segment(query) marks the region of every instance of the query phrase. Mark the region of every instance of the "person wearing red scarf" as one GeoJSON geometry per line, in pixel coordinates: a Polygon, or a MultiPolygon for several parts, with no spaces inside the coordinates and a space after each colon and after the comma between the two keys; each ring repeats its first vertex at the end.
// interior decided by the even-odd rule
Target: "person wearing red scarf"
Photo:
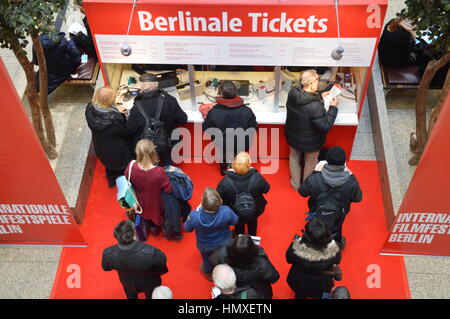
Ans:
{"type": "Polygon", "coordinates": [[[237,95],[237,88],[233,81],[226,80],[220,82],[219,89],[220,96],[216,100],[217,104],[209,111],[207,116],[204,121],[202,127],[204,131],[214,128],[219,129],[222,133],[222,144],[218,143],[219,142],[214,133],[212,137],[217,148],[217,153],[219,157],[220,170],[222,175],[237,154],[243,151],[248,152],[250,147],[252,138],[258,127],[255,116],[251,108],[245,105],[243,99],[237,95]],[[235,130],[240,128],[243,129],[244,133],[235,130]],[[230,131],[226,129],[235,129],[230,131]]]}

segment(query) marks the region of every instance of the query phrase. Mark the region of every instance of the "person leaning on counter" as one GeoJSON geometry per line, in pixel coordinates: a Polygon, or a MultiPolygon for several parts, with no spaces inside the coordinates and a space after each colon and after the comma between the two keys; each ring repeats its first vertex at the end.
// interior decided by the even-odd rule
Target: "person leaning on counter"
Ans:
{"type": "Polygon", "coordinates": [[[333,97],[328,111],[325,110],[323,99],[330,92],[323,92],[322,95],[318,94],[318,86],[320,78],[316,71],[312,69],[303,71],[300,77],[300,81],[301,87],[294,87],[290,90],[286,104],[287,112],[285,131],[287,142],[290,147],[289,163],[290,169],[290,181],[293,188],[297,191],[302,181],[313,172],[318,160],[319,151],[325,144],[327,132],[331,129],[335,121],[337,114],[337,99],[333,97]]]}

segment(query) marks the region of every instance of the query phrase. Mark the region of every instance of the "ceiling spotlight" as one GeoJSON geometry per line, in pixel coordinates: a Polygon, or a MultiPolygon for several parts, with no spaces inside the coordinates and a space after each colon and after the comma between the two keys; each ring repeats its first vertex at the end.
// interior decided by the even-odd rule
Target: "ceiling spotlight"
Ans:
{"type": "Polygon", "coordinates": [[[335,60],[337,61],[342,59],[344,51],[344,49],[341,44],[340,37],[340,25],[338,9],[338,0],[334,0],[335,4],[335,8],[337,24],[338,32],[338,47],[333,50],[331,54],[331,57],[335,60]]]}
{"type": "Polygon", "coordinates": [[[128,37],[132,20],[134,11],[134,9],[137,5],[136,4],[137,0],[133,0],[133,4],[131,13],[129,21],[128,29],[126,35],[125,41],[123,43],[120,48],[120,51],[123,56],[130,56],[132,53],[132,49],[130,45],[128,43],[128,37]]]}
{"type": "Polygon", "coordinates": [[[341,46],[339,46],[332,51],[331,56],[333,59],[337,61],[342,59],[344,50],[345,49],[341,46]]]}

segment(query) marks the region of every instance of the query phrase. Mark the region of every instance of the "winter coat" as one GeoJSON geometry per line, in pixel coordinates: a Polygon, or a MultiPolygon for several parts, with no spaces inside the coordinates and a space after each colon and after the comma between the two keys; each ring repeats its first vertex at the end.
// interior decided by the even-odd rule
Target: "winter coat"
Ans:
{"type": "Polygon", "coordinates": [[[145,292],[150,292],[156,287],[162,284],[161,275],[167,273],[168,269],[166,264],[167,260],[165,254],[157,248],[139,241],[137,241],[128,246],[116,245],[106,248],[103,253],[102,264],[102,268],[106,271],[117,270],[120,280],[124,287],[129,290],[145,292]]]}
{"type": "Polygon", "coordinates": [[[362,199],[362,192],[358,182],[354,175],[347,170],[339,169],[335,166],[331,165],[325,165],[321,172],[315,171],[307,177],[307,179],[303,182],[298,190],[301,196],[305,197],[309,196],[308,205],[310,211],[315,211],[316,205],[316,199],[319,194],[327,191],[333,188],[338,189],[342,197],[342,201],[344,206],[345,214],[349,213],[351,202],[360,202],[362,199]]]}
{"type": "Polygon", "coordinates": [[[179,199],[176,198],[173,193],[169,194],[165,193],[166,192],[161,192],[163,204],[164,214],[164,230],[167,237],[170,237],[174,235],[181,233],[181,207],[179,199]]]}
{"type": "Polygon", "coordinates": [[[262,247],[258,247],[258,256],[254,263],[245,268],[238,268],[231,264],[227,252],[227,247],[223,247],[219,253],[218,264],[226,263],[232,267],[236,276],[236,284],[238,287],[247,286],[254,289],[259,296],[264,299],[270,299],[273,297],[272,284],[276,283],[279,279],[280,275],[271,262],[262,247]]]}
{"type": "Polygon", "coordinates": [[[267,202],[263,195],[267,193],[270,189],[270,186],[261,174],[255,169],[252,167],[246,175],[240,175],[232,171],[225,171],[225,177],[218,183],[217,190],[223,200],[223,204],[229,206],[233,209],[236,193],[232,185],[231,184],[236,185],[238,189],[243,191],[245,190],[251,194],[255,201],[256,207],[255,214],[255,218],[262,214],[267,204],[267,202]]]}
{"type": "Polygon", "coordinates": [[[56,35],[54,39],[50,38],[46,33],[39,36],[45,56],[48,76],[48,95],[67,79],[69,79],[81,62],[81,53],[80,51],[72,40],[67,40],[64,32],[61,32],[56,35]]]}
{"type": "Polygon", "coordinates": [[[306,298],[322,298],[323,292],[330,293],[334,285],[333,275],[321,273],[324,271],[333,271],[333,264],[339,264],[341,259],[341,254],[339,248],[333,239],[323,251],[319,251],[309,247],[301,241],[301,237],[293,241],[286,252],[286,259],[289,264],[292,264],[287,277],[288,286],[299,296],[306,298]]]}
{"type": "MultiPolygon", "coordinates": [[[[145,120],[143,116],[136,105],[136,101],[140,101],[142,104],[144,109],[149,117],[155,117],[161,90],[157,89],[155,90],[149,91],[139,94],[135,99],[134,105],[131,109],[127,122],[128,129],[133,133],[133,150],[137,143],[142,137],[143,132],[145,125],[145,120]]],[[[187,115],[180,107],[177,100],[169,94],[165,93],[161,114],[159,119],[164,122],[164,126],[169,138],[176,125],[181,125],[187,123],[187,115]]]]}
{"type": "Polygon", "coordinates": [[[261,299],[261,298],[254,289],[247,287],[238,287],[240,288],[236,288],[235,292],[232,294],[221,294],[214,299],[261,299]]]}
{"type": "MultiPolygon", "coordinates": [[[[225,146],[230,145],[227,149],[229,153],[233,152],[236,154],[241,151],[248,151],[251,143],[251,138],[248,134],[242,139],[238,136],[232,135],[227,137],[226,130],[228,128],[234,128],[232,129],[242,128],[244,131],[250,128],[257,129],[258,127],[254,113],[249,107],[244,105],[242,98],[238,97],[232,99],[217,99],[218,104],[215,105],[208,113],[202,125],[204,131],[211,128],[218,128],[222,133],[222,149],[226,151],[225,146]],[[234,137],[234,148],[231,147],[231,143],[233,142],[232,137],[234,137]],[[237,147],[241,145],[244,147],[237,147]]],[[[217,140],[215,144],[217,145],[217,140]]]]}
{"type": "Polygon", "coordinates": [[[189,232],[196,231],[196,240],[197,246],[200,251],[210,251],[221,248],[231,240],[231,236],[230,225],[236,225],[238,221],[238,216],[227,206],[223,205],[214,213],[206,213],[202,207],[197,210],[192,211],[189,215],[184,225],[184,231],[189,232]]]}
{"type": "Polygon", "coordinates": [[[95,150],[97,156],[105,167],[111,170],[125,170],[128,164],[133,158],[133,153],[131,149],[131,134],[127,128],[125,116],[121,113],[112,108],[108,109],[96,107],[92,103],[88,103],[85,112],[87,123],[92,133],[92,138],[95,150]]]}
{"type": "Polygon", "coordinates": [[[404,29],[399,25],[396,30],[392,32],[388,31],[387,27],[390,23],[389,21],[385,27],[381,36],[380,41],[378,46],[378,50],[381,62],[383,65],[390,66],[396,68],[400,68],[409,66],[414,64],[411,58],[411,53],[413,52],[413,48],[415,40],[409,32],[404,29]]]}
{"type": "Polygon", "coordinates": [[[323,102],[320,95],[307,92],[297,87],[293,87],[288,94],[288,99],[286,105],[287,109],[287,113],[285,129],[285,134],[289,145],[300,152],[315,152],[320,150],[324,145],[326,141],[326,134],[332,127],[335,121],[338,111],[337,107],[330,105],[329,110],[325,110],[323,102]]]}

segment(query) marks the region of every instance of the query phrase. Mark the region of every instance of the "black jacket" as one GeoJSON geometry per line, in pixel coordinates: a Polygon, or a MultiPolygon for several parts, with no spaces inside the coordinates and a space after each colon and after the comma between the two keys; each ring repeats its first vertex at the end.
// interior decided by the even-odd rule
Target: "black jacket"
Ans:
{"type": "Polygon", "coordinates": [[[166,265],[167,260],[165,254],[157,248],[137,240],[136,242],[128,246],[124,246],[116,245],[106,248],[103,253],[102,264],[102,268],[106,271],[117,270],[120,280],[124,287],[132,291],[145,292],[150,292],[156,287],[162,284],[161,275],[167,273],[168,269],[166,265]]]}
{"type": "Polygon", "coordinates": [[[315,152],[320,150],[326,142],[326,134],[332,127],[336,118],[338,110],[336,106],[330,106],[328,111],[325,110],[323,102],[320,95],[307,92],[297,87],[290,89],[286,105],[287,109],[287,115],[286,119],[285,132],[288,144],[292,147],[301,152],[315,152]]]}
{"type": "Polygon", "coordinates": [[[133,158],[133,153],[131,149],[131,134],[127,128],[125,116],[121,113],[113,109],[106,109],[96,108],[92,103],[88,103],[85,112],[86,119],[89,127],[91,129],[93,142],[95,150],[97,156],[105,167],[111,170],[124,170],[133,158]]]}
{"type": "Polygon", "coordinates": [[[257,260],[246,268],[240,268],[236,267],[231,264],[227,254],[227,247],[223,247],[220,251],[218,260],[220,264],[225,263],[230,265],[233,269],[236,275],[236,284],[238,287],[247,286],[254,289],[257,294],[263,299],[272,299],[273,295],[272,284],[276,283],[279,279],[280,275],[271,262],[262,247],[258,247],[259,254],[257,260]]]}
{"type": "MultiPolygon", "coordinates": [[[[72,75],[81,62],[81,53],[80,51],[72,40],[68,41],[65,37],[65,33],[61,32],[52,39],[46,33],[39,36],[44,52],[46,62],[48,77],[48,94],[49,94],[72,75]]],[[[32,58],[36,64],[37,62],[37,58],[32,58]]],[[[32,54],[35,56],[34,49],[32,54]]]]}
{"type": "MultiPolygon", "coordinates": [[[[157,89],[157,90],[148,91],[140,94],[136,97],[134,105],[130,110],[130,114],[127,121],[127,125],[129,129],[133,134],[133,150],[137,143],[142,137],[143,130],[145,126],[145,120],[141,113],[136,105],[136,101],[141,101],[142,104],[149,117],[153,117],[156,115],[157,105],[161,90],[157,89]]],[[[166,131],[169,136],[169,138],[176,125],[181,125],[187,123],[187,115],[180,107],[177,100],[168,93],[164,93],[165,96],[160,117],[160,120],[164,122],[166,131]]]]}
{"type": "Polygon", "coordinates": [[[249,172],[245,175],[239,175],[232,171],[226,171],[223,179],[218,183],[217,190],[223,200],[223,204],[233,208],[235,200],[236,193],[231,184],[236,185],[239,190],[246,191],[252,194],[256,205],[255,218],[262,214],[267,204],[267,202],[263,195],[267,193],[270,189],[270,185],[264,178],[255,168],[251,168],[249,172]]]}
{"type": "Polygon", "coordinates": [[[399,68],[405,67],[409,66],[413,64],[411,57],[411,53],[413,52],[414,40],[411,34],[400,26],[396,30],[392,32],[388,31],[387,27],[391,21],[386,24],[386,25],[381,36],[378,48],[381,63],[384,65],[399,68]]]}
{"type": "Polygon", "coordinates": [[[321,273],[324,271],[332,271],[333,265],[340,263],[341,258],[341,254],[337,245],[333,239],[323,251],[319,251],[309,247],[302,243],[300,238],[293,241],[286,252],[286,259],[289,264],[292,264],[287,277],[288,284],[293,291],[304,298],[322,298],[322,292],[330,293],[334,285],[334,281],[332,275],[321,273]]]}
{"type": "Polygon", "coordinates": [[[236,288],[235,292],[232,294],[221,294],[214,299],[261,299],[259,295],[256,293],[254,289],[247,287],[238,287],[240,288],[236,288]]]}
{"type": "MultiPolygon", "coordinates": [[[[241,128],[245,130],[252,128],[256,130],[258,127],[254,113],[249,107],[242,104],[237,106],[236,106],[231,103],[228,105],[216,104],[209,112],[202,125],[203,130],[205,131],[210,128],[218,128],[223,133],[223,148],[225,151],[225,146],[232,142],[231,138],[227,138],[226,131],[227,128],[232,128],[234,129],[241,128]]],[[[238,139],[238,136],[234,136],[234,153],[236,154],[241,151],[248,151],[251,143],[251,137],[247,135],[242,139],[238,139]],[[242,144],[244,149],[237,147],[242,144]]]]}
{"type": "Polygon", "coordinates": [[[315,210],[316,199],[319,194],[327,191],[332,188],[337,188],[342,196],[342,201],[344,205],[345,213],[349,213],[351,202],[360,202],[362,199],[362,192],[358,182],[354,175],[351,174],[347,171],[331,171],[327,169],[327,165],[325,165],[321,172],[315,171],[307,177],[307,179],[303,182],[298,190],[301,196],[306,197],[310,196],[308,200],[308,206],[311,212],[315,210]]]}

